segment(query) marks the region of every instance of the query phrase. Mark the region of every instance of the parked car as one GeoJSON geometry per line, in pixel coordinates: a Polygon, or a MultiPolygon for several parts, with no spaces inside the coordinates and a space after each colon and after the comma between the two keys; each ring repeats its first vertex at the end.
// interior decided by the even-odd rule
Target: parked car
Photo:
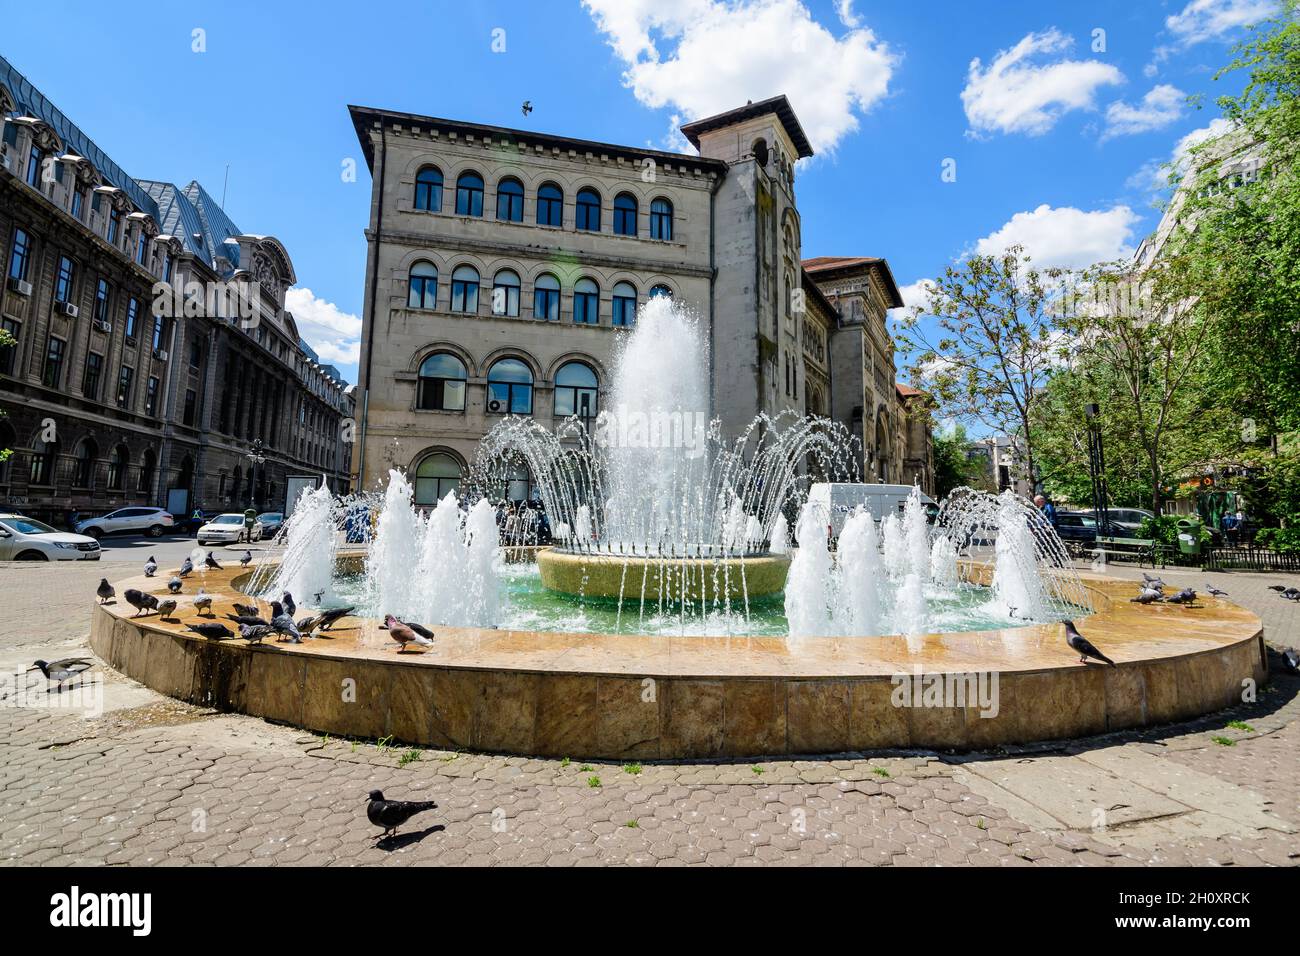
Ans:
{"type": "Polygon", "coordinates": [[[262,536],[266,538],[272,537],[279,532],[283,525],[284,521],[284,517],[283,513],[275,512],[267,512],[257,516],[257,523],[261,525],[262,529],[262,536]]]}
{"type": "MultiPolygon", "coordinates": [[[[244,515],[240,513],[225,513],[217,515],[198,529],[197,542],[201,547],[210,544],[226,544],[239,542],[244,534],[244,515]]],[[[255,522],[251,532],[251,541],[261,540],[262,534],[261,526],[255,522]]]]}
{"type": "Polygon", "coordinates": [[[0,517],[0,560],[44,560],[49,561],[100,560],[101,550],[98,540],[87,535],[59,531],[33,518],[11,513],[2,513],[0,517]]]}
{"type": "MultiPolygon", "coordinates": [[[[1121,529],[1126,537],[1136,537],[1140,535],[1142,522],[1146,519],[1156,517],[1152,512],[1137,508],[1108,508],[1108,515],[1111,522],[1117,529],[1121,529]]],[[[1080,513],[1091,515],[1095,514],[1094,509],[1083,509],[1080,513]]]]}
{"type": "MultiPolygon", "coordinates": [[[[1056,530],[1059,537],[1066,543],[1094,544],[1098,534],[1098,523],[1094,514],[1083,512],[1057,512],[1056,530]]],[[[1135,536],[1128,530],[1112,521],[1107,524],[1102,532],[1104,537],[1119,538],[1135,536]]]]}
{"type": "Polygon", "coordinates": [[[119,509],[101,516],[80,520],[73,529],[79,534],[98,538],[104,535],[123,533],[144,533],[152,537],[159,537],[165,533],[175,531],[175,520],[171,513],[161,508],[132,506],[119,509]]]}

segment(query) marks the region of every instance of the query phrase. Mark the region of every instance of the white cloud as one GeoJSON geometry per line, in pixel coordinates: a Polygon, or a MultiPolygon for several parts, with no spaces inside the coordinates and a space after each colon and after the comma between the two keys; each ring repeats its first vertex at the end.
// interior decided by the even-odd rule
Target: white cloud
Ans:
{"type": "Polygon", "coordinates": [[[1108,210],[1086,211],[1071,207],[1053,207],[1043,204],[1033,210],[1018,212],[1002,227],[975,243],[975,252],[982,255],[998,255],[1012,245],[1021,244],[1037,268],[1081,268],[1098,263],[1131,257],[1133,232],[1141,217],[1126,205],[1119,205],[1108,210]]]}
{"type": "Polygon", "coordinates": [[[1215,139],[1227,133],[1233,128],[1233,124],[1227,119],[1221,117],[1213,120],[1206,126],[1192,131],[1181,138],[1175,146],[1172,154],[1171,161],[1180,171],[1184,169],[1192,149],[1196,146],[1209,140],[1215,139]]]}
{"type": "Polygon", "coordinates": [[[1053,28],[1042,33],[1030,33],[1011,49],[1000,51],[986,68],[977,57],[969,66],[967,83],[960,96],[973,134],[996,132],[1040,135],[1050,130],[1064,113],[1078,109],[1095,109],[1095,93],[1100,87],[1124,83],[1124,76],[1115,66],[1096,60],[1079,60],[1060,59],[1050,63],[1030,62],[1034,58],[1063,53],[1073,45],[1073,39],[1053,28]]]}
{"type": "Polygon", "coordinates": [[[836,9],[837,15],[842,23],[849,28],[855,28],[861,25],[861,18],[857,15],[853,9],[853,0],[836,0],[836,9]]]}
{"type": "Polygon", "coordinates": [[[362,321],[358,316],[345,312],[329,301],[317,297],[308,287],[293,287],[286,292],[285,308],[292,313],[302,338],[316,351],[324,362],[353,366],[358,362],[362,321]]]}
{"type": "Polygon", "coordinates": [[[1278,8],[1276,0],[1191,0],[1183,10],[1166,18],[1165,26],[1182,46],[1188,46],[1205,41],[1218,38],[1235,29],[1256,23],[1276,13],[1278,8]]]}
{"type": "Polygon", "coordinates": [[[1118,136],[1140,133],[1163,128],[1178,120],[1183,114],[1186,93],[1169,84],[1160,84],[1151,89],[1136,106],[1123,101],[1115,101],[1106,110],[1106,128],[1101,137],[1103,141],[1118,136]]]}
{"type": "Polygon", "coordinates": [[[900,322],[909,317],[917,307],[926,308],[929,303],[929,291],[934,285],[933,279],[923,278],[898,288],[904,303],[904,307],[894,308],[887,311],[887,318],[894,323],[900,322]]]}
{"type": "Polygon", "coordinates": [[[866,27],[855,28],[838,39],[812,18],[807,8],[798,0],[582,0],[617,56],[627,65],[623,80],[642,104],[653,109],[671,107],[687,119],[700,118],[782,93],[787,94],[813,147],[818,150],[833,150],[838,141],[858,128],[858,115],[885,97],[898,56],[866,27]]]}

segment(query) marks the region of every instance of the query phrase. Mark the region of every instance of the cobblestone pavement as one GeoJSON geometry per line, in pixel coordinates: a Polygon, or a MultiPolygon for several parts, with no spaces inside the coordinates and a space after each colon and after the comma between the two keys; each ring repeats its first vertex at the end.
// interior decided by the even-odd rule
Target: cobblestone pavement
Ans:
{"type": "MultiPolygon", "coordinates": [[[[240,716],[222,715],[167,700],[105,669],[106,711],[94,720],[56,708],[0,706],[0,862],[7,864],[198,864],[895,865],[1297,865],[1300,852],[1300,680],[1276,674],[1259,701],[1191,724],[989,754],[851,754],[804,760],[616,765],[415,750],[324,738],[240,716]],[[378,787],[391,797],[437,799],[440,808],[415,818],[395,839],[379,842],[364,816],[365,794],[378,787]]],[[[85,652],[86,602],[104,567],[0,564],[0,672],[24,669],[33,659],[85,652]]],[[[1266,589],[1269,583],[1297,583],[1295,576],[1177,572],[1164,573],[1170,584],[1214,582],[1264,618],[1268,639],[1279,646],[1296,645],[1300,608],[1266,589]]],[[[1111,574],[1136,577],[1135,569],[1111,567],[1111,574]]]]}

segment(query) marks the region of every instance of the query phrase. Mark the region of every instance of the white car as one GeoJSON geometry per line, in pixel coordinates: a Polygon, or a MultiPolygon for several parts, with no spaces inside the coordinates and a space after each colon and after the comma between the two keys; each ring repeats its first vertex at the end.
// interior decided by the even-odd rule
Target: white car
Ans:
{"type": "MultiPolygon", "coordinates": [[[[218,515],[199,528],[197,535],[197,542],[201,547],[210,544],[225,544],[238,542],[245,531],[244,523],[245,519],[243,513],[228,513],[218,515]]],[[[251,541],[261,540],[262,528],[260,524],[255,522],[251,532],[251,541]]]]}
{"type": "Polygon", "coordinates": [[[59,531],[33,518],[4,512],[0,517],[0,560],[56,560],[60,561],[99,560],[101,556],[100,545],[95,538],[84,535],[59,531]]]}
{"type": "Polygon", "coordinates": [[[154,538],[175,530],[174,519],[171,513],[162,508],[133,506],[122,508],[104,515],[79,521],[74,528],[78,533],[98,538],[104,535],[130,532],[145,533],[154,538]]]}

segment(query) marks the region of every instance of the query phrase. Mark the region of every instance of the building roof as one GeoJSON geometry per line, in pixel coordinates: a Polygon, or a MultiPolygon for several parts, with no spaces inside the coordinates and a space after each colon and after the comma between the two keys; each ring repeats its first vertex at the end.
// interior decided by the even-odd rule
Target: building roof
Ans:
{"type": "Polygon", "coordinates": [[[802,259],[802,267],[816,280],[825,280],[837,275],[858,273],[867,274],[874,271],[882,278],[890,300],[887,307],[897,308],[905,305],[888,263],[884,258],[874,257],[852,257],[820,256],[802,259]]]}
{"type": "Polygon", "coordinates": [[[775,113],[795,147],[800,158],[811,157],[814,152],[788,99],[784,93],[758,102],[749,102],[744,106],[687,123],[679,128],[682,133],[698,150],[700,136],[705,133],[769,113],[775,113]]]}
{"type": "Polygon", "coordinates": [[[815,302],[819,304],[834,322],[837,312],[835,306],[829,300],[806,269],[801,269],[801,287],[810,293],[815,302]]]}
{"type": "Polygon", "coordinates": [[[374,157],[368,130],[374,125],[418,127],[486,139],[499,139],[522,142],[584,153],[589,152],[620,156],[636,161],[649,157],[661,162],[725,172],[726,164],[719,160],[679,153],[578,139],[535,131],[473,123],[457,120],[355,105],[349,105],[348,109],[369,167],[373,173],[374,157]]]}
{"type": "Polygon", "coordinates": [[[912,386],[900,383],[896,383],[896,389],[900,396],[904,398],[910,398],[925,395],[926,393],[919,389],[912,386]]]}

